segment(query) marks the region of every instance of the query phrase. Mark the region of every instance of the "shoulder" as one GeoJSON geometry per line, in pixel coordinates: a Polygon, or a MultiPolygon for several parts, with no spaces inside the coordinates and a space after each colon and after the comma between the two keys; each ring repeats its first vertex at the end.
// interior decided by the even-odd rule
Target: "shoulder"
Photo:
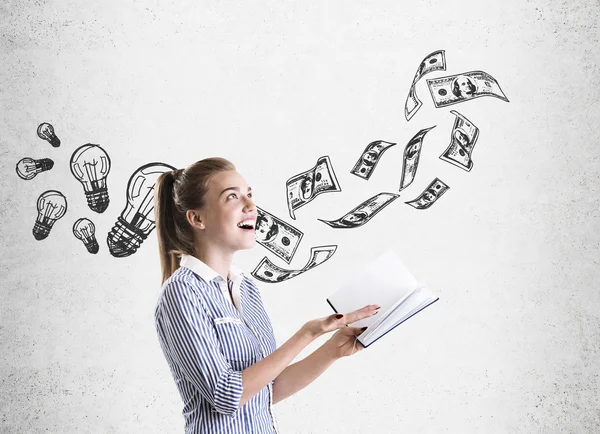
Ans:
{"type": "Polygon", "coordinates": [[[192,301],[202,304],[202,289],[206,284],[203,280],[198,278],[193,272],[183,267],[181,267],[172,274],[164,283],[161,290],[161,294],[159,298],[159,304],[169,304],[176,303],[178,304],[185,300],[192,301]]]}

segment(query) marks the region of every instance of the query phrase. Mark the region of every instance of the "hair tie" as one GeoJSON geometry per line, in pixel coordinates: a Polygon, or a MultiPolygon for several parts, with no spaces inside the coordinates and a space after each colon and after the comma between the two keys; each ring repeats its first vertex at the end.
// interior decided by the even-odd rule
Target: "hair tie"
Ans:
{"type": "Polygon", "coordinates": [[[177,180],[182,174],[184,170],[185,169],[174,169],[176,170],[172,170],[172,175],[175,180],[177,180]]]}

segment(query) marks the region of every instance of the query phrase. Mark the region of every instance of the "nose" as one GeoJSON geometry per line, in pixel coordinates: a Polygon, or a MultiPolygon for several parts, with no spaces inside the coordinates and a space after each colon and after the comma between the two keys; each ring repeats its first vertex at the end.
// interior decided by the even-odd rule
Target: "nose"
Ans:
{"type": "Polygon", "coordinates": [[[255,205],[253,199],[247,196],[245,196],[245,204],[244,209],[247,211],[253,210],[255,207],[255,205]]]}

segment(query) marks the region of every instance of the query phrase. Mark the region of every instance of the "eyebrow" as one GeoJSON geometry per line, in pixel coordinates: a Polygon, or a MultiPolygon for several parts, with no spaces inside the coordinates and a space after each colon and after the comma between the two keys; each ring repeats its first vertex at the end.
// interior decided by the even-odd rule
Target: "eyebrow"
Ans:
{"type": "MultiPolygon", "coordinates": [[[[230,190],[233,190],[238,192],[240,191],[239,187],[230,187],[226,188],[220,193],[219,198],[224,193],[230,190]]],[[[251,192],[252,190],[252,188],[250,187],[248,187],[248,192],[251,192]]]]}

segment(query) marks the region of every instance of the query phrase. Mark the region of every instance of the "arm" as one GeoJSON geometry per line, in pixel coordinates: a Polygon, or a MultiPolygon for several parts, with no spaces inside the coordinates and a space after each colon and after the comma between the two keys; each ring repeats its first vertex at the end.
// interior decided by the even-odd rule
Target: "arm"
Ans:
{"type": "Polygon", "coordinates": [[[163,299],[157,310],[156,325],[163,351],[171,357],[186,379],[191,382],[216,411],[225,415],[233,416],[237,408],[243,390],[242,375],[240,371],[235,372],[223,354],[217,336],[209,319],[192,284],[180,281],[171,282],[165,289],[163,299]]]}
{"type": "MultiPolygon", "coordinates": [[[[303,327],[297,332],[293,336],[270,355],[242,371],[243,387],[243,391],[239,405],[240,407],[274,379],[277,378],[276,385],[279,380],[279,376],[284,370],[287,371],[298,363],[288,367],[288,365],[315,337],[303,327]]],[[[305,384],[298,388],[298,390],[308,384],[321,373],[319,372],[305,384]]],[[[275,386],[274,389],[274,402],[276,402],[275,395],[275,386]]]]}
{"type": "Polygon", "coordinates": [[[275,380],[273,387],[273,405],[298,392],[316,379],[338,359],[333,356],[321,346],[306,358],[287,367],[275,380]]]}

